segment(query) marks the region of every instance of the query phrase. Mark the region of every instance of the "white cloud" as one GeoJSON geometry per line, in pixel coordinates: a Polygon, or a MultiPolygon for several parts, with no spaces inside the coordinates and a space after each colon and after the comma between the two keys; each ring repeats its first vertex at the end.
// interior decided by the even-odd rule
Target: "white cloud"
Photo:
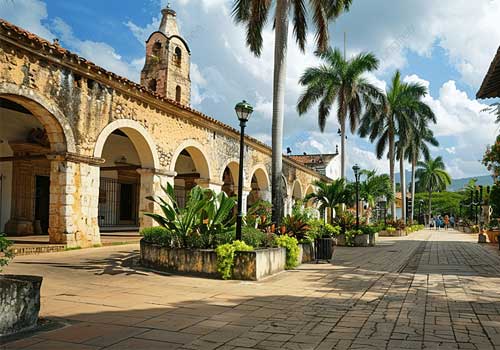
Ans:
{"type": "Polygon", "coordinates": [[[45,2],[37,0],[23,0],[9,1],[3,0],[0,4],[0,18],[3,18],[49,41],[51,41],[56,37],[42,22],[46,20],[48,16],[45,2]]]}

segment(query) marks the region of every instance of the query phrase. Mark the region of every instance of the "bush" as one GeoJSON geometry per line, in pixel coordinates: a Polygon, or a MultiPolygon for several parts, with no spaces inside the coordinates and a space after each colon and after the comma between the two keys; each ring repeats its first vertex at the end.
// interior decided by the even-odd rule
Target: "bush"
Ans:
{"type": "Polygon", "coordinates": [[[299,241],[303,239],[309,229],[308,223],[303,216],[297,216],[291,215],[293,216],[286,216],[283,220],[283,224],[285,227],[285,233],[290,236],[297,238],[299,241]]]}
{"type": "Polygon", "coordinates": [[[0,236],[0,272],[2,271],[2,267],[7,265],[14,256],[14,254],[11,249],[12,242],[8,240],[5,236],[5,234],[1,233],[0,236]]]}
{"type": "Polygon", "coordinates": [[[317,238],[330,238],[339,235],[342,229],[338,226],[334,226],[330,224],[326,224],[320,220],[312,220],[309,225],[309,230],[306,235],[305,239],[309,242],[313,242],[317,238]]]}
{"type": "Polygon", "coordinates": [[[362,230],[358,230],[350,229],[352,230],[347,230],[345,233],[345,238],[346,246],[354,246],[354,239],[356,235],[364,234],[362,230]]]}
{"type": "Polygon", "coordinates": [[[396,230],[397,229],[391,226],[387,226],[386,229],[387,232],[390,233],[394,233],[396,230]]]}
{"type": "Polygon", "coordinates": [[[165,247],[174,248],[179,246],[179,238],[165,227],[158,226],[154,227],[149,227],[142,229],[140,233],[143,237],[146,242],[160,245],[165,247]]]}
{"type": "Polygon", "coordinates": [[[265,246],[266,236],[267,235],[258,229],[252,227],[246,226],[245,225],[242,229],[242,240],[247,244],[255,248],[259,248],[265,246]]]}
{"type": "Polygon", "coordinates": [[[342,233],[346,233],[346,231],[351,229],[355,226],[356,220],[353,214],[352,214],[348,212],[344,212],[336,217],[334,220],[334,223],[339,226],[340,226],[341,230],[342,233]]]}
{"type": "Polygon", "coordinates": [[[298,245],[298,241],[296,238],[285,235],[281,235],[276,237],[275,242],[278,247],[282,247],[286,249],[286,262],[285,269],[292,269],[298,265],[299,249],[298,245]]]}
{"type": "Polygon", "coordinates": [[[234,256],[236,251],[250,251],[254,248],[239,240],[229,243],[218,246],[215,250],[217,255],[217,270],[221,275],[223,279],[228,279],[232,277],[233,268],[234,264],[234,256]]]}

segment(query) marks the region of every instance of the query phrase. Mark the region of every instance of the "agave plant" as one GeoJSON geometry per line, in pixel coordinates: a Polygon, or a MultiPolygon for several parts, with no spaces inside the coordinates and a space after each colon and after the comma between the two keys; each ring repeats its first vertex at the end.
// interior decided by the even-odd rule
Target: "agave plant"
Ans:
{"type": "Polygon", "coordinates": [[[173,185],[167,184],[167,186],[162,188],[165,194],[165,198],[158,196],[149,196],[148,199],[158,204],[162,210],[162,214],[150,213],[144,214],[154,219],[159,225],[168,229],[173,235],[177,236],[181,246],[191,248],[205,248],[214,247],[217,241],[217,236],[233,236],[235,219],[231,213],[236,201],[232,198],[228,198],[226,194],[222,192],[218,194],[211,190],[202,188],[197,186],[193,188],[189,194],[188,199],[184,208],[180,207],[177,202],[173,185]]]}

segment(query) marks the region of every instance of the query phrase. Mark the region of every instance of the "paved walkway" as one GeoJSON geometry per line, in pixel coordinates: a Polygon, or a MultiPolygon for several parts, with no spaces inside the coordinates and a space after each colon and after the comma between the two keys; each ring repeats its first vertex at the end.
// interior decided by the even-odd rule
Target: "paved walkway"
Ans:
{"type": "Polygon", "coordinates": [[[475,236],[454,231],[424,231],[404,238],[382,239],[379,246],[371,248],[340,248],[336,250],[334,264],[309,264],[261,282],[224,281],[169,275],[161,275],[134,268],[130,261],[137,251],[137,245],[119,246],[19,257],[4,272],[44,275],[41,316],[59,320],[68,326],[53,331],[38,333],[29,338],[5,345],[5,349],[242,349],[500,349],[500,258],[498,251],[477,245],[475,236]]]}

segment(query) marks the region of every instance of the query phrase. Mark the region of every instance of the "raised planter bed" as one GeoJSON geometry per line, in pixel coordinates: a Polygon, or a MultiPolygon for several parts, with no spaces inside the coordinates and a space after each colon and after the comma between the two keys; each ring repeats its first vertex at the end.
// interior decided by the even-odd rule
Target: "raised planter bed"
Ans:
{"type": "MultiPolygon", "coordinates": [[[[146,267],[161,271],[195,275],[214,278],[219,278],[221,277],[217,270],[217,255],[214,249],[173,249],[150,243],[141,240],[140,245],[141,264],[146,267]]],[[[258,280],[262,278],[285,270],[286,256],[286,250],[283,248],[268,248],[245,252],[235,252],[235,262],[233,270],[233,279],[246,280],[258,280]]]]}
{"type": "Polygon", "coordinates": [[[8,336],[20,332],[32,329],[37,326],[38,317],[40,308],[40,289],[42,282],[42,277],[38,276],[16,275],[0,275],[0,337],[8,336]]]}
{"type": "Polygon", "coordinates": [[[359,247],[368,247],[370,244],[370,235],[368,234],[362,234],[354,236],[354,246],[359,247]]]}
{"type": "Polygon", "coordinates": [[[314,244],[310,243],[302,243],[304,244],[299,244],[299,257],[298,259],[299,263],[307,263],[311,262],[315,260],[314,251],[314,244]]]}

